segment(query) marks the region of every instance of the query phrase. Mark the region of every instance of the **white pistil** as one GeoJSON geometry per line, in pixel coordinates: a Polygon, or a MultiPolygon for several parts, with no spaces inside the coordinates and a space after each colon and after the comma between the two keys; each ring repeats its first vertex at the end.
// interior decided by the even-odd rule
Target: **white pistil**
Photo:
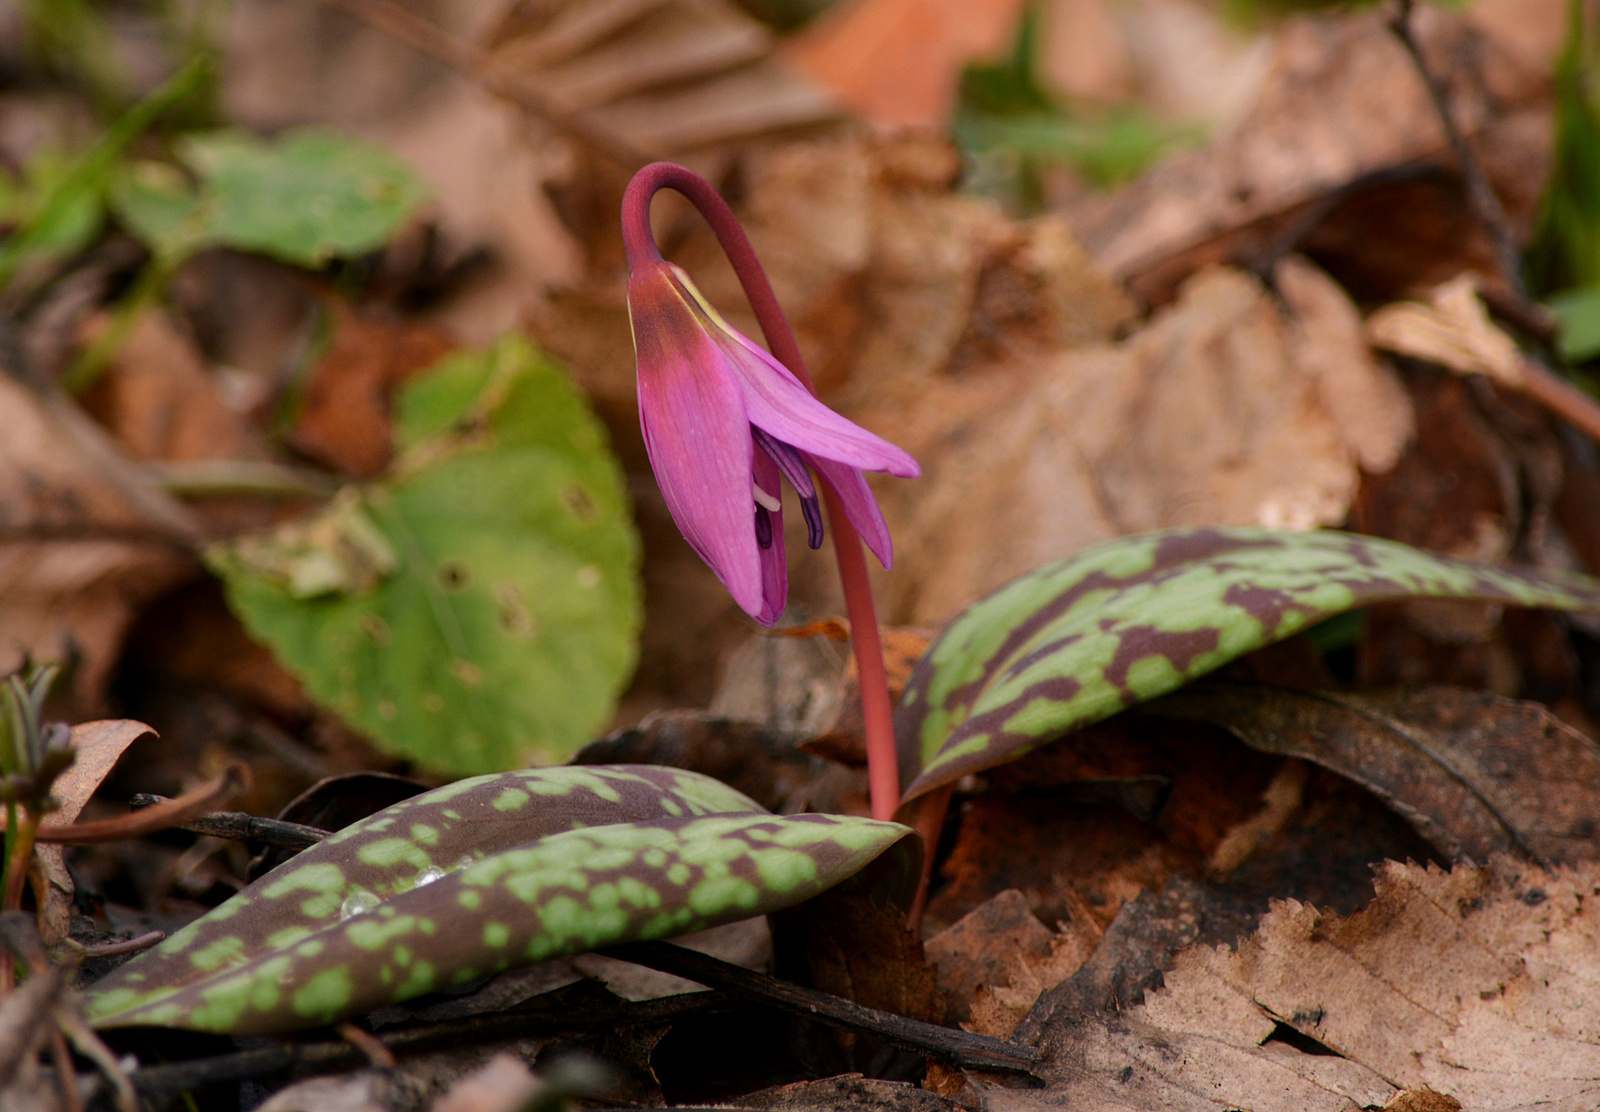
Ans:
{"type": "Polygon", "coordinates": [[[769,494],[757,485],[753,485],[753,494],[755,503],[773,513],[779,512],[782,507],[781,500],[769,494]]]}

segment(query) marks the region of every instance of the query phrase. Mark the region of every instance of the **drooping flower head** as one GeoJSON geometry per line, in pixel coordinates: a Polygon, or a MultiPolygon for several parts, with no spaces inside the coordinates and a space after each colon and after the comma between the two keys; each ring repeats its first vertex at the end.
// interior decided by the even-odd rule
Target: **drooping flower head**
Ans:
{"type": "Polygon", "coordinates": [[[823,519],[813,472],[832,487],[849,521],[886,569],[892,562],[892,544],[882,515],[862,473],[865,469],[914,478],[921,470],[909,454],[831,411],[783,364],[722,320],[681,269],[663,260],[648,235],[648,204],[660,181],[641,182],[652,167],[636,178],[624,203],[624,227],[629,253],[628,303],[636,355],[641,424],[650,461],[671,514],[688,542],[716,573],[740,607],[763,624],[774,624],[784,609],[788,589],[783,542],[781,475],[799,495],[811,547],[821,546],[823,519]]]}

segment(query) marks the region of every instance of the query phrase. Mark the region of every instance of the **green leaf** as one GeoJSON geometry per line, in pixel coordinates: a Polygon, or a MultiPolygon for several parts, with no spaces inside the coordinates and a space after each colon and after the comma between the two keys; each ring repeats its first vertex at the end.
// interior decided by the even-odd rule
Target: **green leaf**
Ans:
{"type": "Polygon", "coordinates": [[[912,767],[902,770],[909,798],[1016,758],[1070,731],[1162,694],[1242,655],[1348,610],[1384,601],[1414,598],[1457,598],[1565,610],[1600,610],[1600,583],[1586,576],[1500,569],[1436,557],[1394,542],[1339,532],[1283,533],[1252,529],[1216,528],[1168,531],[1120,539],[1032,571],[976,603],[947,627],[913,671],[896,713],[896,733],[912,767]]]}
{"type": "Polygon", "coordinates": [[[587,826],[735,813],[765,813],[754,801],[711,777],[678,769],[641,765],[608,765],[522,770],[467,779],[404,800],[349,826],[296,856],[238,895],[98,982],[95,993],[104,996],[159,986],[170,987],[238,970],[260,955],[499,852],[517,848],[546,836],[587,826]],[[258,898],[276,886],[296,894],[294,899],[258,898]]]}
{"type": "Polygon", "coordinates": [[[1570,362],[1584,362],[1600,354],[1600,284],[1567,291],[1549,298],[1547,305],[1560,324],[1559,342],[1562,356],[1570,362]]]}
{"type": "Polygon", "coordinates": [[[197,190],[176,167],[163,162],[139,161],[123,168],[112,182],[109,197],[122,225],[159,255],[177,257],[202,247],[207,239],[206,213],[197,190]]]}
{"type": "Polygon", "coordinates": [[[397,439],[405,451],[384,480],[346,492],[318,517],[213,548],[208,563],[224,578],[230,603],[256,637],[269,644],[316,698],[388,748],[432,767],[467,774],[563,760],[605,723],[634,663],[639,616],[638,545],[619,468],[609,452],[603,427],[557,365],[514,336],[486,352],[457,354],[406,387],[399,399],[397,439]]]}
{"type": "Polygon", "coordinates": [[[213,68],[209,57],[197,56],[117,120],[82,157],[60,173],[47,195],[40,200],[30,220],[0,244],[0,287],[11,281],[22,267],[39,259],[59,258],[80,248],[98,231],[103,205],[103,195],[123,150],[167,111],[186,98],[205,81],[213,68]]]}
{"type": "Polygon", "coordinates": [[[146,165],[121,178],[113,194],[123,224],[159,252],[180,253],[215,245],[266,254],[306,267],[320,267],[331,258],[369,253],[386,243],[427,196],[427,189],[407,165],[386,149],[319,128],[305,128],[266,141],[240,131],[220,131],[186,136],[177,144],[178,159],[196,175],[198,185],[190,187],[169,170],[164,175],[146,165]]]}
{"type": "MultiPolygon", "coordinates": [[[[357,908],[340,909],[322,889],[336,883],[349,856],[307,867],[298,857],[252,885],[203,919],[204,934],[178,934],[147,958],[136,958],[90,989],[85,1001],[91,1021],[102,1027],[157,1024],[239,1035],[276,1033],[327,1023],[518,966],[625,942],[664,938],[793,906],[849,877],[912,834],[905,826],[851,816],[727,813],[585,826],[495,853],[357,908]],[[260,919],[296,918],[310,904],[319,925],[276,929],[261,946],[246,946],[242,932],[261,937],[260,919]]],[[[381,838],[366,845],[365,857],[388,848],[381,838]]]]}

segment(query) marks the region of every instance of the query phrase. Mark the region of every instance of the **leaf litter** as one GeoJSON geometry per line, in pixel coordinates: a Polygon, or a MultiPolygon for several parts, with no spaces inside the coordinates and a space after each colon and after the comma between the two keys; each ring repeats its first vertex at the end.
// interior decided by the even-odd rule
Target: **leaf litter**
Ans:
{"type": "MultiPolygon", "coordinates": [[[[787,43],[727,5],[542,3],[440,18],[444,36],[416,55],[365,4],[356,20],[245,2],[246,34],[223,67],[224,113],[268,131],[321,120],[391,142],[435,188],[431,208],[375,207],[387,246],[316,273],[234,252],[193,257],[84,402],[111,440],[53,396],[19,394],[4,410],[56,425],[14,500],[95,493],[73,519],[111,527],[129,578],[64,587],[19,644],[89,648],[73,688],[87,716],[111,705],[161,728],[104,780],[109,800],[143,789],[175,795],[242,754],[262,773],[249,806],[268,815],[327,771],[417,771],[362,739],[317,685],[337,680],[309,634],[291,670],[247,639],[219,601],[202,621],[195,549],[288,525],[259,574],[370,600],[397,574],[346,498],[319,519],[341,475],[383,484],[439,461],[411,455],[406,396],[447,345],[482,346],[520,320],[567,366],[608,427],[645,540],[643,660],[611,735],[578,759],[642,761],[715,775],[780,814],[866,810],[854,672],[827,639],[750,638],[661,514],[638,443],[614,230],[619,148],[686,157],[734,195],[831,403],[914,450],[928,473],[918,490],[881,490],[901,558],[881,589],[907,671],[960,608],[1033,567],[1129,533],[1174,526],[1350,526],[1442,554],[1561,573],[1585,565],[1591,460],[1522,398],[1460,371],[1446,350],[1397,342],[1362,317],[1476,268],[1498,336],[1534,336],[1506,306],[1487,237],[1454,190],[1444,137],[1415,73],[1377,15],[1300,18],[1261,32],[1214,136],[1119,192],[1096,194],[1056,166],[1038,179],[1053,214],[1016,218],[957,190],[961,159],[939,140],[854,131],[826,89],[781,67],[787,43]],[[143,460],[270,463],[281,491],[195,495],[176,469],[133,466],[110,443],[143,460]],[[329,47],[314,58],[270,46],[294,28],[329,47]],[[147,576],[132,561],[160,551],[171,569],[147,576]]],[[[1039,1089],[792,1021],[603,956],[555,962],[375,1015],[374,1038],[401,1048],[407,1024],[485,1022],[506,1008],[562,1011],[549,1035],[487,1036],[473,1052],[400,1051],[400,1068],[287,1084],[266,1107],[423,1108],[502,1047],[547,1076],[570,1049],[601,1053],[627,1100],[782,1108],[1064,1104],[1116,1107],[1587,1107],[1593,1038],[1576,1007],[1587,973],[1581,878],[1592,849],[1591,643],[1585,625],[1511,607],[1386,603],[1231,665],[1219,679],[957,782],[921,941],[895,928],[892,904],[845,890],[779,924],[770,958],[748,929],[722,955],[892,1011],[1040,1046],[1039,1089]]],[[[1486,2],[1460,12],[1420,10],[1418,33],[1516,226],[1527,223],[1549,147],[1545,67],[1560,33],[1559,6],[1486,2]]],[[[248,876],[245,848],[167,835],[122,850],[73,851],[77,910],[105,922],[193,920],[248,876]]],[[[140,272],[138,258],[108,248],[19,312],[33,373],[54,374],[140,272]]],[[[1199,58],[1217,29],[1180,33],[1179,5],[1081,3],[1059,7],[1124,67],[1077,92],[1126,98],[1156,56],[1199,58]]],[[[664,241],[734,324],[749,331],[745,310],[702,230],[663,203],[664,241]]],[[[110,193],[132,230],[154,241],[162,172],[143,166],[110,193]]],[[[830,568],[796,565],[796,626],[840,610],[830,568]]],[[[339,827],[373,809],[357,782],[329,782],[312,822],[339,827]]],[[[307,261],[318,243],[235,230],[236,247],[307,261]]],[[[961,84],[931,50],[915,83],[878,81],[878,95],[961,84]]],[[[816,27],[894,22],[897,5],[878,0],[816,27]]],[[[50,559],[67,550],[53,534],[6,544],[50,559]]],[[[469,420],[440,455],[483,448],[469,420]]],[[[220,153],[246,164],[272,145],[226,146],[220,153]]],[[[16,597],[37,609],[36,579],[21,578],[16,597]]],[[[1170,106],[1175,85],[1134,94],[1170,106]]],[[[191,195],[222,171],[201,163],[191,195]]]]}

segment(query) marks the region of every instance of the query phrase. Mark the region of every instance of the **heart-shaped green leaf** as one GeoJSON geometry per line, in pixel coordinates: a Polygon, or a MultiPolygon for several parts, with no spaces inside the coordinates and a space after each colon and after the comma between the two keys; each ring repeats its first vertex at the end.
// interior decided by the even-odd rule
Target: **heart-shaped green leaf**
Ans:
{"type": "Polygon", "coordinates": [[[290,522],[273,532],[216,545],[206,556],[226,584],[229,603],[257,637],[269,644],[314,697],[383,745],[437,769],[467,775],[561,760],[593,737],[634,664],[639,616],[638,547],[621,469],[607,447],[605,430],[561,368],[515,335],[484,352],[457,354],[408,384],[397,399],[396,442],[402,454],[384,479],[343,493],[313,519],[290,522]]]}
{"type": "Polygon", "coordinates": [[[95,987],[106,994],[130,986],[174,986],[236,970],[262,954],[311,936],[315,931],[495,854],[580,827],[731,813],[765,813],[759,805],[714,778],[673,768],[637,764],[529,769],[466,779],[396,803],[333,834],[261,878],[238,895],[112,973],[95,987]]]}
{"type": "MultiPolygon", "coordinates": [[[[178,981],[150,977],[137,958],[91,989],[85,998],[89,1016],[99,1026],[165,1025],[233,1034],[270,1034],[326,1023],[522,965],[629,941],[658,939],[790,907],[851,876],[891,847],[913,837],[907,827],[858,817],[814,814],[785,817],[745,812],[578,828],[498,853],[350,915],[335,915],[315,930],[272,937],[266,947],[243,955],[244,960],[178,981]]],[[[210,916],[244,923],[306,893],[291,883],[297,863],[291,861],[217,909],[210,916]]],[[[214,953],[233,949],[219,940],[214,953]]]]}
{"type": "Polygon", "coordinates": [[[968,774],[1004,763],[1072,730],[1169,691],[1237,657],[1355,607],[1409,598],[1451,598],[1555,609],[1600,611],[1600,582],[1581,575],[1502,569],[1437,557],[1392,541],[1331,531],[1292,533],[1238,528],[1173,530],[1120,539],[1027,573],[976,603],[951,623],[915,667],[895,715],[908,799],[968,774]]]}

